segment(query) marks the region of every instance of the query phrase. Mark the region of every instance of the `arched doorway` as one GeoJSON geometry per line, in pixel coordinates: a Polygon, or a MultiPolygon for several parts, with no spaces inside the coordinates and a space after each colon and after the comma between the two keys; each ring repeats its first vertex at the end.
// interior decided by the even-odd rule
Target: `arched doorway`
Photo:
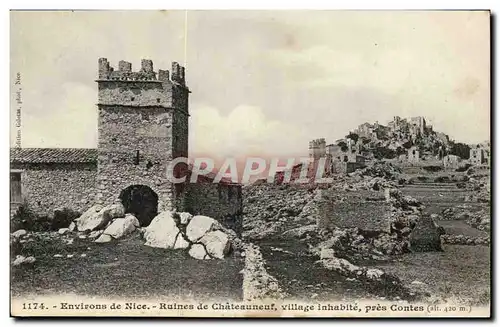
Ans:
{"type": "Polygon", "coordinates": [[[139,221],[142,227],[149,225],[152,220],[158,213],[158,196],[150,187],[143,185],[132,185],[122,190],[119,197],[125,209],[125,212],[133,214],[139,221]]]}

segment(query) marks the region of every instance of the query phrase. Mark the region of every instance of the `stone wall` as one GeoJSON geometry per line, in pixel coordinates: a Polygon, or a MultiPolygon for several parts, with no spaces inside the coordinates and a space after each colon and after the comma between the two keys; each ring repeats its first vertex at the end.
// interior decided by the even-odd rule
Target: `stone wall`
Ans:
{"type": "Polygon", "coordinates": [[[82,212],[94,204],[95,198],[95,187],[97,172],[97,168],[95,163],[68,163],[62,164],[21,163],[17,164],[11,164],[11,170],[20,170],[21,176],[21,192],[24,200],[37,214],[53,216],[54,210],[66,208],[82,212]]]}
{"type": "Polygon", "coordinates": [[[243,208],[242,190],[241,185],[237,184],[212,183],[208,182],[190,183],[186,184],[187,188],[187,193],[185,201],[185,210],[195,215],[199,214],[208,216],[217,220],[227,227],[232,229],[241,235],[242,230],[243,208]]]}

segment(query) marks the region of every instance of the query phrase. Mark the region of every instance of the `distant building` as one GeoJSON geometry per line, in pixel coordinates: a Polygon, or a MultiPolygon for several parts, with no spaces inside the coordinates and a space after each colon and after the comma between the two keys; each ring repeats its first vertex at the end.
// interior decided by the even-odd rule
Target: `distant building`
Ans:
{"type": "Polygon", "coordinates": [[[375,131],[375,129],[374,125],[368,123],[364,123],[360,125],[359,125],[357,129],[354,132],[360,137],[368,138],[369,139],[374,138],[375,134],[374,129],[375,131]]]}
{"type": "Polygon", "coordinates": [[[309,142],[309,157],[311,161],[314,161],[326,156],[326,142],[324,138],[319,138],[321,139],[315,139],[309,142]]]}
{"type": "Polygon", "coordinates": [[[409,150],[408,148],[407,157],[408,162],[413,163],[418,163],[420,160],[420,153],[417,146],[412,146],[409,150]]]}
{"type": "Polygon", "coordinates": [[[460,165],[461,159],[459,156],[455,155],[447,155],[443,157],[443,164],[446,170],[447,169],[457,169],[460,165]]]}
{"type": "Polygon", "coordinates": [[[410,118],[410,125],[416,126],[417,127],[420,134],[423,135],[425,134],[426,128],[426,122],[424,117],[420,116],[418,117],[414,117],[410,118]]]}
{"type": "Polygon", "coordinates": [[[470,152],[470,156],[469,160],[472,165],[490,165],[490,146],[489,142],[485,142],[471,147],[470,152]]]}

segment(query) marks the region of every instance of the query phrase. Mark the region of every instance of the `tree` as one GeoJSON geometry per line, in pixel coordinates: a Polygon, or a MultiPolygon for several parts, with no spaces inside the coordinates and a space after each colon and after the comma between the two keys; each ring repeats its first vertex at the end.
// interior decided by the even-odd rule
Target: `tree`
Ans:
{"type": "Polygon", "coordinates": [[[346,142],[342,141],[341,141],[336,144],[339,146],[340,146],[342,152],[344,152],[348,151],[348,147],[346,142]]]}
{"type": "Polygon", "coordinates": [[[405,149],[409,149],[413,146],[413,142],[410,140],[406,142],[403,144],[403,146],[405,149]]]}
{"type": "Polygon", "coordinates": [[[466,144],[462,143],[453,143],[451,147],[450,155],[451,154],[456,155],[462,158],[463,159],[469,159],[470,153],[470,146],[466,144]]]}
{"type": "Polygon", "coordinates": [[[356,144],[359,138],[359,135],[355,133],[351,132],[350,131],[349,135],[346,136],[346,138],[352,139],[356,144]]]}
{"type": "Polygon", "coordinates": [[[400,155],[408,153],[407,152],[407,150],[403,147],[398,147],[396,150],[396,155],[400,155]]]}
{"type": "Polygon", "coordinates": [[[391,159],[395,158],[396,154],[397,153],[393,150],[385,147],[378,146],[373,150],[373,154],[376,159],[381,159],[385,158],[387,159],[391,159]]]}
{"type": "Polygon", "coordinates": [[[371,142],[371,139],[365,137],[361,137],[362,143],[364,145],[365,145],[371,142]]]}

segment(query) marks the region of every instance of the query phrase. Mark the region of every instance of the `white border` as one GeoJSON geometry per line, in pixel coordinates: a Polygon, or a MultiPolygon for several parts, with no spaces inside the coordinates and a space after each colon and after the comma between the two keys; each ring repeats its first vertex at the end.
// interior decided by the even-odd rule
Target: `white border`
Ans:
{"type": "MultiPolygon", "coordinates": [[[[268,0],[238,1],[222,1],[218,0],[206,1],[146,1],[97,1],[93,0],[81,1],[69,1],[45,1],[41,3],[37,1],[2,1],[3,10],[2,15],[1,34],[4,46],[2,52],[3,84],[0,89],[4,103],[1,120],[5,126],[3,130],[5,148],[0,152],[2,156],[0,161],[2,174],[2,193],[0,197],[3,204],[3,233],[6,238],[9,229],[7,212],[9,193],[8,165],[9,131],[9,108],[10,90],[9,71],[9,14],[8,9],[109,9],[230,9],[346,9],[358,10],[362,9],[379,10],[389,9],[394,10],[410,9],[414,10],[465,9],[491,9],[494,14],[499,14],[500,0],[478,0],[472,1],[456,0],[452,1],[432,0],[408,1],[371,1],[367,0],[335,1],[310,0],[304,1],[272,1],[268,0]]],[[[7,240],[1,248],[3,267],[0,295],[2,300],[1,307],[3,311],[1,316],[8,325],[14,324],[14,320],[9,317],[9,299],[10,295],[8,281],[10,277],[10,267],[7,263],[9,252],[9,247],[7,240]]],[[[91,321],[92,325],[101,326],[112,324],[120,324],[124,321],[91,321]]],[[[495,137],[494,144],[495,171],[497,167],[498,141],[495,137]]],[[[454,324],[454,321],[425,321],[426,324],[454,324]]],[[[192,324],[193,322],[162,321],[156,322],[163,324],[192,324]]],[[[328,324],[353,324],[348,321],[322,321],[328,324]]],[[[276,321],[254,321],[252,323],[262,325],[279,323],[276,321]]],[[[84,323],[86,322],[66,321],[45,321],[49,324],[62,323],[84,323]]],[[[393,323],[415,324],[416,323],[425,323],[421,321],[394,321],[393,323]]],[[[143,321],[134,320],[126,323],[133,325],[140,325],[143,321]]],[[[217,324],[225,323],[221,321],[204,321],[203,323],[217,324]]],[[[491,311],[497,312],[498,306],[498,298],[496,298],[496,305],[491,311]]],[[[358,321],[354,324],[370,324],[374,322],[358,321]]],[[[498,95],[498,83],[492,91],[498,95]]],[[[498,51],[493,59],[498,63],[498,51]]],[[[499,192],[496,192],[494,201],[497,202],[499,192]]],[[[494,124],[498,126],[498,113],[494,124]]],[[[474,321],[468,321],[464,323],[474,324],[474,321]]],[[[496,251],[495,262],[499,259],[496,251]]],[[[299,321],[308,324],[312,321],[299,321]]],[[[35,323],[44,323],[43,319],[35,323]]],[[[495,174],[494,185],[497,179],[495,174]]],[[[495,35],[497,29],[494,25],[495,35]]],[[[386,320],[378,323],[386,323],[386,320]]],[[[499,225],[496,221],[494,226],[499,225]]]]}

